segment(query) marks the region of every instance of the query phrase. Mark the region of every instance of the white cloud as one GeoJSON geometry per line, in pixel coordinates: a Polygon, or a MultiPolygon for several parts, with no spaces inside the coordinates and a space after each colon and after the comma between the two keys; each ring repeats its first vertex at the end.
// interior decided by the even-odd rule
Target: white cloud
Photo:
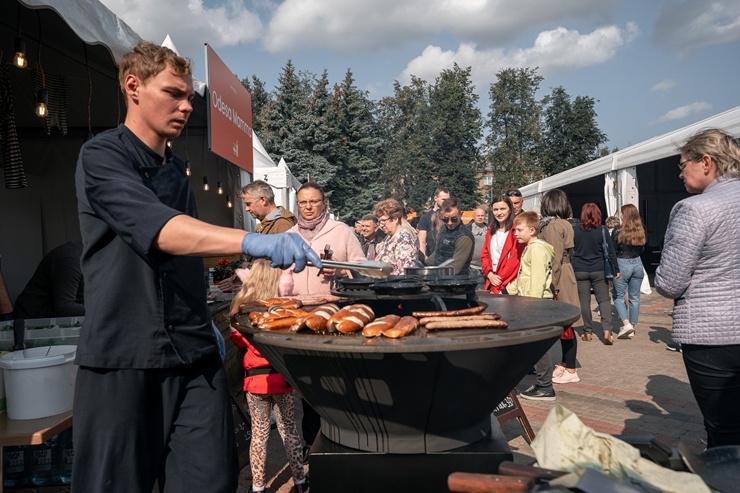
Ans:
{"type": "Polygon", "coordinates": [[[678,49],[685,52],[692,52],[703,47],[731,42],[740,40],[740,3],[735,0],[683,0],[667,2],[661,7],[658,19],[655,24],[653,39],[661,46],[670,50],[678,49]]]}
{"type": "Polygon", "coordinates": [[[703,102],[695,102],[688,105],[681,106],[669,111],[657,119],[649,123],[652,125],[683,119],[689,116],[712,108],[711,103],[703,102]]]}
{"type": "Polygon", "coordinates": [[[178,0],[101,0],[101,2],[122,19],[144,39],[159,43],[169,34],[180,52],[184,54],[195,52],[206,42],[216,47],[250,43],[260,39],[263,35],[263,26],[257,14],[245,8],[243,2],[235,0],[228,0],[213,8],[205,6],[202,0],[188,0],[187,2],[178,0]]]}
{"type": "Polygon", "coordinates": [[[456,51],[446,50],[436,46],[428,46],[421,55],[409,62],[399,78],[402,83],[408,83],[413,75],[431,82],[444,69],[452,68],[453,62],[464,68],[469,66],[473,67],[472,78],[476,86],[496,80],[496,73],[505,68],[516,68],[539,67],[538,74],[543,75],[564,70],[601,64],[613,58],[621,47],[633,40],[639,33],[636,23],[628,23],[624,29],[614,26],[603,27],[586,34],[581,34],[576,30],[569,30],[562,27],[539,33],[532,47],[507,50],[501,48],[479,49],[474,44],[462,43],[456,51]]]}
{"type": "Polygon", "coordinates": [[[676,87],[677,83],[674,79],[665,79],[652,86],[651,90],[655,92],[667,92],[675,87],[676,87]]]}
{"type": "Polygon", "coordinates": [[[524,30],[557,23],[566,20],[600,17],[610,10],[613,0],[560,0],[556,2],[544,2],[537,0],[377,0],[370,2],[349,2],[345,0],[285,0],[277,8],[270,22],[264,44],[268,51],[275,53],[304,48],[327,48],[339,51],[368,50],[393,47],[443,32],[451,34],[462,42],[481,44],[500,43],[512,40],[524,30]]]}

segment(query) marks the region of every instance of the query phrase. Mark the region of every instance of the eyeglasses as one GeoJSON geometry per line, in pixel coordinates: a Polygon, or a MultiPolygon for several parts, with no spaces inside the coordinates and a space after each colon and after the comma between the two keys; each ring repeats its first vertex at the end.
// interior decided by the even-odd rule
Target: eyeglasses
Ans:
{"type": "Polygon", "coordinates": [[[507,191],[505,195],[508,197],[522,197],[522,195],[520,191],[518,190],[515,190],[511,191],[507,191]]]}
{"type": "Polygon", "coordinates": [[[686,159],[686,160],[679,162],[678,166],[680,171],[682,172],[686,168],[687,164],[695,161],[692,159],[686,159]]]}
{"type": "Polygon", "coordinates": [[[379,225],[383,225],[389,221],[391,219],[388,217],[384,218],[378,218],[378,223],[379,225]]]}
{"type": "Polygon", "coordinates": [[[318,205],[324,201],[322,200],[309,200],[305,201],[298,201],[297,203],[300,208],[304,208],[308,206],[309,204],[313,207],[317,206],[318,205]]]}
{"type": "Polygon", "coordinates": [[[459,217],[455,216],[451,217],[441,217],[441,221],[446,224],[452,223],[453,224],[457,223],[460,219],[459,217]]]}

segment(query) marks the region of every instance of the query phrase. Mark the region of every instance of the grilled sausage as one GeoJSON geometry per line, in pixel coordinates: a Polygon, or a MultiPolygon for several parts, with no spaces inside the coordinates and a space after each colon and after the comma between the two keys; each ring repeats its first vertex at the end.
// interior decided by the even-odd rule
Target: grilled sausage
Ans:
{"type": "Polygon", "coordinates": [[[467,308],[456,310],[442,311],[420,312],[413,312],[412,315],[417,318],[430,317],[450,317],[468,315],[473,315],[481,313],[486,309],[484,305],[479,306],[467,308]]]}
{"type": "Polygon", "coordinates": [[[368,337],[373,337],[380,336],[383,331],[392,328],[397,324],[401,317],[399,315],[391,314],[376,319],[365,326],[362,331],[363,336],[368,337]]]}
{"type": "Polygon", "coordinates": [[[296,330],[307,329],[317,332],[323,332],[328,330],[328,322],[331,316],[337,312],[339,308],[336,304],[328,303],[319,306],[315,309],[297,320],[296,326],[296,330]]]}
{"type": "Polygon", "coordinates": [[[419,320],[412,316],[403,316],[395,326],[382,332],[383,336],[391,338],[398,338],[406,336],[419,328],[419,320]]]}
{"type": "Polygon", "coordinates": [[[508,327],[508,323],[500,320],[465,320],[459,321],[451,317],[448,321],[429,322],[425,326],[426,330],[445,329],[481,328],[504,328],[508,327]]]}
{"type": "Polygon", "coordinates": [[[332,316],[329,321],[329,332],[338,332],[347,334],[356,332],[360,330],[367,324],[373,321],[375,317],[373,310],[370,306],[363,304],[352,304],[341,309],[332,316]]]}
{"type": "Polygon", "coordinates": [[[500,319],[500,315],[496,314],[481,314],[477,315],[469,315],[453,317],[424,317],[420,319],[421,325],[425,325],[431,322],[451,321],[480,320],[496,320],[500,319]]]}

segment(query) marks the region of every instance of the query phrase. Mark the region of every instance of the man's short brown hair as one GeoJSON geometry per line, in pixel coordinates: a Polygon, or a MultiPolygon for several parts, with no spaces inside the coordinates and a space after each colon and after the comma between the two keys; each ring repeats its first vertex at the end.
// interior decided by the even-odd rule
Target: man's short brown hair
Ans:
{"type": "Polygon", "coordinates": [[[514,217],[513,221],[514,227],[518,224],[523,223],[528,227],[534,228],[534,235],[532,236],[537,236],[540,221],[539,217],[537,213],[533,211],[526,211],[514,217]]]}
{"type": "Polygon", "coordinates": [[[171,49],[146,41],[142,41],[131,51],[125,54],[119,65],[119,83],[122,91],[126,96],[125,79],[127,75],[131,74],[136,76],[143,85],[168,67],[178,76],[192,76],[192,68],[190,59],[178,55],[171,49]]]}

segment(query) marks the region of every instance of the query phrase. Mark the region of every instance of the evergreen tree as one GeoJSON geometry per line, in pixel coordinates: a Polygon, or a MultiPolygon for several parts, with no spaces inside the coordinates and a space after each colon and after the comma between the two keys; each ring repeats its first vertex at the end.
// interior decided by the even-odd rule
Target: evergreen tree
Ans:
{"type": "Polygon", "coordinates": [[[355,86],[352,72],[348,70],[342,83],[336,87],[333,101],[334,115],[339,124],[338,142],[334,147],[333,157],[336,161],[337,171],[327,186],[332,192],[331,201],[332,209],[336,216],[343,220],[356,219],[371,211],[375,202],[380,198],[380,176],[378,160],[379,142],[376,132],[372,105],[365,92],[361,91],[355,86]]]}
{"type": "Polygon", "coordinates": [[[267,108],[272,101],[270,93],[266,90],[265,83],[259,79],[256,75],[252,75],[252,82],[247,78],[241,79],[241,84],[250,92],[252,101],[252,127],[254,132],[259,135],[262,140],[262,133],[266,126],[265,119],[267,115],[267,108]]]}
{"type": "Polygon", "coordinates": [[[422,211],[429,204],[435,187],[427,170],[434,168],[430,158],[431,132],[429,101],[429,84],[413,75],[409,86],[401,86],[399,82],[394,82],[394,96],[383,98],[380,103],[378,115],[380,134],[383,140],[382,179],[384,196],[392,197],[407,205],[411,210],[422,211]]]}
{"type": "Polygon", "coordinates": [[[537,74],[537,69],[524,68],[518,69],[510,68],[497,72],[497,81],[491,85],[489,91],[491,102],[487,125],[491,129],[486,141],[486,165],[493,173],[494,182],[492,186],[494,193],[499,193],[510,187],[519,187],[538,180],[544,176],[544,171],[541,166],[540,152],[542,147],[542,132],[540,118],[542,111],[541,104],[535,96],[543,77],[537,74]]]}
{"type": "Polygon", "coordinates": [[[430,157],[434,167],[430,170],[423,170],[424,173],[430,173],[435,180],[426,186],[435,185],[430,191],[433,196],[433,188],[444,186],[450,190],[451,195],[459,199],[463,208],[474,208],[480,201],[481,197],[479,192],[478,143],[482,133],[482,120],[480,111],[477,107],[478,98],[470,78],[471,68],[462,69],[455,63],[453,68],[443,70],[430,92],[430,157]]]}

